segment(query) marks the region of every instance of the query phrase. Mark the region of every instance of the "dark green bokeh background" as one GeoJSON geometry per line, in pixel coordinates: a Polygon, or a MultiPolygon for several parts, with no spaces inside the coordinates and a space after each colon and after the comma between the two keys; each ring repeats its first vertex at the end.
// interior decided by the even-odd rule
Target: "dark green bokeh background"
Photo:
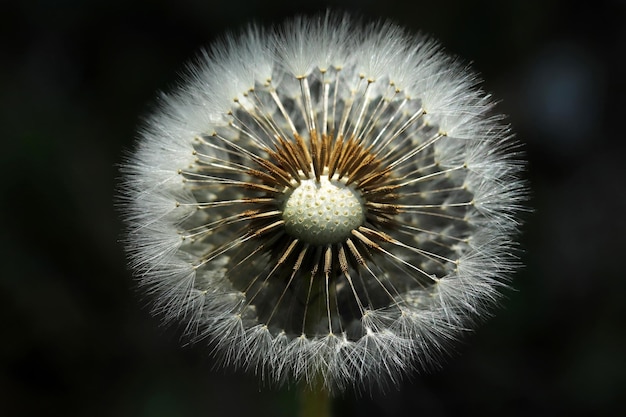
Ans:
{"type": "MultiPolygon", "coordinates": [[[[142,297],[135,291],[118,242],[121,225],[112,205],[117,173],[115,165],[132,145],[140,115],[146,113],[156,91],[174,86],[185,61],[225,30],[236,29],[251,19],[270,24],[295,13],[322,10],[330,3],[275,1],[93,1],[61,0],[2,4],[0,16],[1,235],[0,314],[2,322],[0,349],[0,416],[16,416],[296,416],[297,395],[293,391],[260,388],[256,377],[215,369],[204,346],[180,347],[177,329],[164,329],[149,315],[142,297]]],[[[336,401],[336,416],[458,416],[619,415],[625,407],[618,397],[626,392],[626,275],[623,267],[626,230],[626,164],[624,156],[626,17],[624,2],[514,1],[416,2],[355,0],[334,4],[370,17],[386,17],[439,38],[449,51],[471,61],[486,80],[485,87],[502,100],[500,110],[507,113],[527,151],[535,214],[529,217],[523,235],[525,269],[518,274],[497,315],[460,344],[441,372],[411,378],[397,390],[358,397],[347,394],[336,401]]]]}

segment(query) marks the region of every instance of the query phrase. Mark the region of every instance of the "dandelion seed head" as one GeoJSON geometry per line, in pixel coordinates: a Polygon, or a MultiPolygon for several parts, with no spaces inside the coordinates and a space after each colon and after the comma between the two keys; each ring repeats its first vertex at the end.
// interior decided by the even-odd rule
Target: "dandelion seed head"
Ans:
{"type": "Polygon", "coordinates": [[[270,32],[253,25],[241,35],[229,35],[189,65],[182,87],[160,97],[160,107],[147,122],[136,150],[124,166],[123,201],[128,232],[126,243],[132,267],[141,285],[155,299],[155,311],[167,322],[183,322],[192,340],[207,340],[223,364],[253,371],[272,384],[299,379],[338,390],[373,383],[398,383],[408,371],[437,365],[451,343],[489,311],[516,265],[512,252],[525,193],[515,143],[501,116],[494,115],[492,99],[478,88],[475,74],[445,54],[433,40],[412,34],[390,23],[364,24],[331,12],[315,18],[297,18],[270,32]]]}

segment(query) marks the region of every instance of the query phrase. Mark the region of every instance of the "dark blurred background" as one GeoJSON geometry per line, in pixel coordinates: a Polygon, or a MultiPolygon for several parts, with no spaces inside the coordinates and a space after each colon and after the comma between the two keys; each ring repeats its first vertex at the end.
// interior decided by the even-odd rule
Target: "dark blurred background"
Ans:
{"type": "Polygon", "coordinates": [[[457,352],[439,373],[413,376],[397,390],[358,397],[347,393],[335,402],[336,416],[452,416],[472,414],[484,416],[545,416],[626,415],[622,395],[626,394],[626,275],[624,271],[626,224],[626,164],[624,139],[626,112],[626,6],[624,1],[573,2],[569,1],[359,1],[297,3],[285,0],[175,1],[47,1],[2,2],[0,18],[1,245],[0,312],[2,327],[0,346],[0,416],[272,416],[296,416],[297,392],[260,387],[256,377],[215,369],[204,345],[180,347],[178,330],[161,328],[135,290],[118,241],[122,227],[112,204],[118,168],[125,150],[131,149],[141,114],[147,113],[156,91],[173,87],[185,61],[225,31],[239,28],[251,19],[270,24],[299,12],[315,12],[333,5],[371,17],[385,17],[440,39],[448,51],[472,62],[496,97],[526,148],[534,214],[527,216],[522,238],[524,270],[518,273],[497,314],[457,347],[457,352]]]}

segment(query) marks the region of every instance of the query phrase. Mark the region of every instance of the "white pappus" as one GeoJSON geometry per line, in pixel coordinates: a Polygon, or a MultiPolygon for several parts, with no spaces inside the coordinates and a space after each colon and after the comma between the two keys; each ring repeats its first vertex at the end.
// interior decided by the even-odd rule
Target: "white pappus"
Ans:
{"type": "Polygon", "coordinates": [[[134,274],[165,321],[184,322],[191,340],[206,340],[223,364],[252,370],[271,383],[299,380],[337,390],[374,383],[397,383],[409,370],[436,366],[449,345],[488,311],[516,265],[514,238],[520,225],[517,218],[526,194],[518,148],[489,95],[480,90],[476,75],[428,38],[414,35],[389,22],[366,24],[331,12],[312,18],[297,18],[269,31],[253,25],[239,35],[225,37],[189,65],[180,88],[161,96],[159,109],[145,122],[136,148],[124,163],[121,196],[127,231],[125,242],[134,274]]]}

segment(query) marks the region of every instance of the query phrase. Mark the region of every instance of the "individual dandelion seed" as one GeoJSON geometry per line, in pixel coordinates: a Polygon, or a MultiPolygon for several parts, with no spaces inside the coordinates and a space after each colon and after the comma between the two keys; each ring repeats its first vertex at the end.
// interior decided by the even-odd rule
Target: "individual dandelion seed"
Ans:
{"type": "Polygon", "coordinates": [[[223,363],[259,372],[264,380],[276,383],[294,379],[336,390],[373,383],[396,383],[411,369],[435,366],[448,346],[488,311],[515,265],[513,239],[518,227],[517,215],[526,194],[515,144],[500,115],[493,115],[493,100],[478,88],[476,76],[428,38],[412,35],[391,23],[365,24],[331,13],[313,18],[298,18],[269,33],[253,25],[241,35],[227,37],[190,65],[181,88],[160,97],[161,108],[145,123],[137,148],[124,166],[123,194],[130,264],[143,288],[155,298],[155,311],[167,321],[183,321],[192,340],[207,340],[223,363]]]}

